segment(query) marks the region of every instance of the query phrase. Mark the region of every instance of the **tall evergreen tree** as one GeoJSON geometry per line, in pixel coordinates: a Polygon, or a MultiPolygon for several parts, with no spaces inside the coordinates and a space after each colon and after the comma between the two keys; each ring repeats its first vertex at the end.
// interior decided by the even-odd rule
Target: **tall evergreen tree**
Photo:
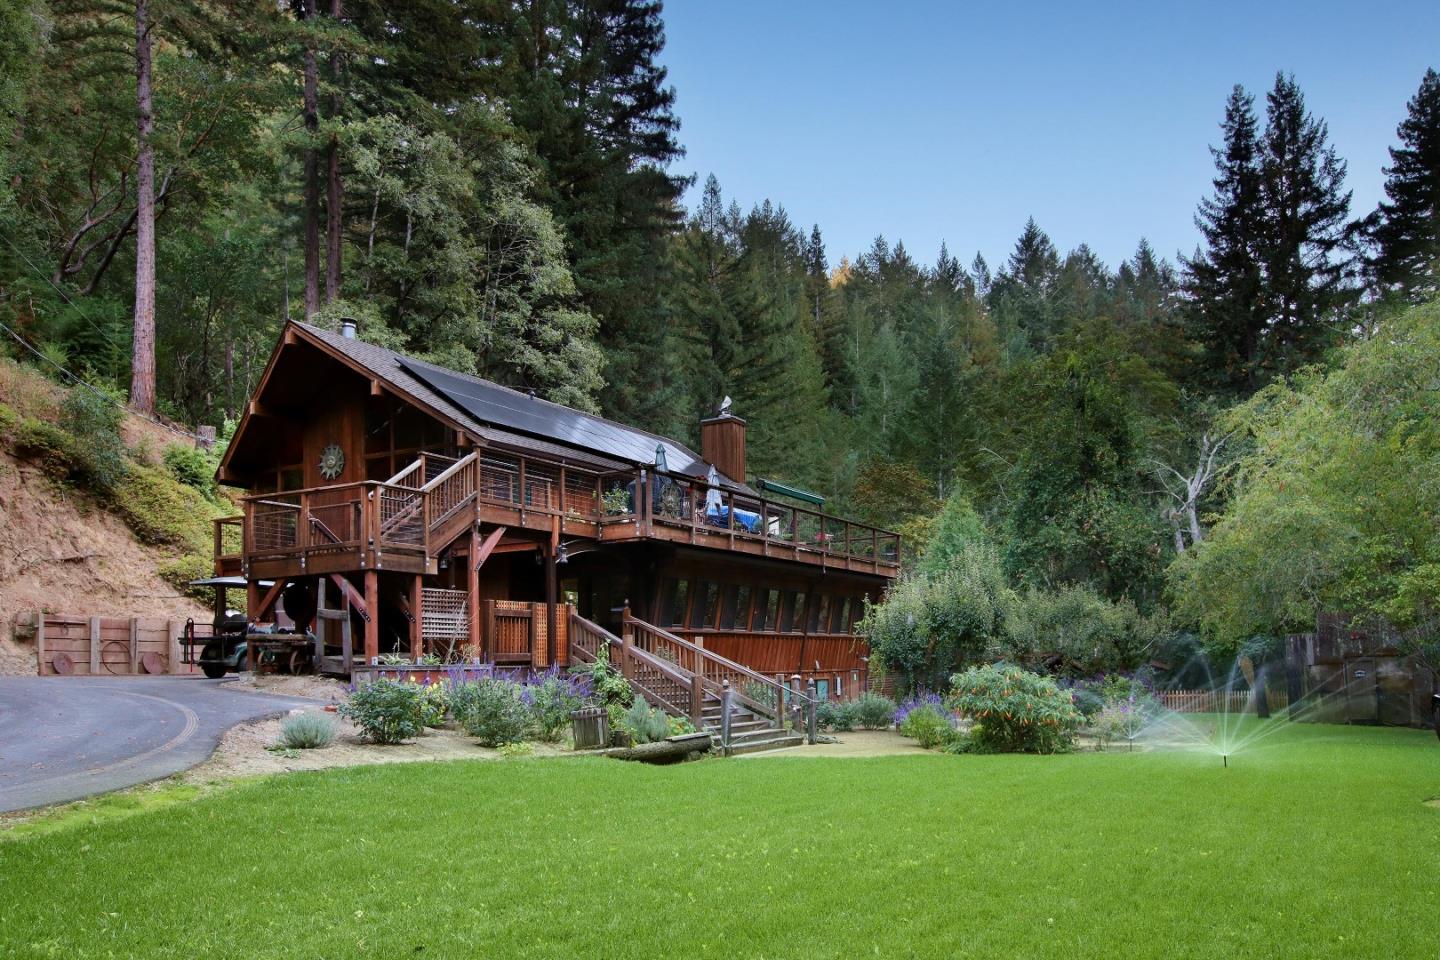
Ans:
{"type": "Polygon", "coordinates": [[[1205,240],[1206,248],[1183,262],[1191,325],[1202,352],[1202,362],[1212,384],[1236,392],[1257,387],[1260,349],[1267,321],[1260,250],[1264,213],[1261,205],[1259,147],[1253,97],[1237,84],[1228,98],[1222,125],[1224,147],[1211,149],[1216,168],[1213,196],[1202,200],[1194,221],[1205,240]]]}
{"type": "Polygon", "coordinates": [[[1428,68],[1417,93],[1409,100],[1407,117],[1396,130],[1401,146],[1390,148],[1391,165],[1384,170],[1386,198],[1368,220],[1368,231],[1377,249],[1370,266],[1378,284],[1408,301],[1419,302],[1440,294],[1440,73],[1428,68]]]}
{"type": "Polygon", "coordinates": [[[1061,329],[1054,296],[1060,265],[1059,255],[1053,243],[1032,217],[1028,220],[1006,264],[993,279],[987,299],[1007,352],[1012,359],[1044,351],[1061,329]]]}
{"type": "Polygon", "coordinates": [[[1260,168],[1260,198],[1265,220],[1259,252],[1264,271],[1269,323],[1264,362],[1268,370],[1281,374],[1315,358],[1325,345],[1327,332],[1342,329],[1341,312],[1351,296],[1345,285],[1348,256],[1346,248],[1350,192],[1342,190],[1347,167],[1329,143],[1327,125],[1306,111],[1303,94],[1293,77],[1277,74],[1275,86],[1267,96],[1267,119],[1260,168]]]}

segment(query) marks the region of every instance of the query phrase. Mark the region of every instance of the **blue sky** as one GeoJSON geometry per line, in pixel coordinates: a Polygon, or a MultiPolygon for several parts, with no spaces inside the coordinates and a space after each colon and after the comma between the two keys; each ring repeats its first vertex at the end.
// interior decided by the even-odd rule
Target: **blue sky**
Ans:
{"type": "Polygon", "coordinates": [[[1440,67],[1440,2],[1141,4],[903,2],[666,0],[666,52],[687,154],[674,169],[700,175],[687,200],[692,206],[708,173],[745,209],[770,197],[806,228],[818,221],[832,262],[865,249],[878,233],[903,242],[915,258],[932,263],[942,240],[967,265],[977,250],[997,266],[1032,214],[1063,252],[1085,241],[1112,267],[1131,254],[1143,235],[1167,258],[1193,249],[1198,237],[1191,218],[1214,173],[1207,145],[1216,143],[1225,97],[1237,81],[1256,94],[1259,109],[1278,69],[1295,73],[1312,112],[1328,121],[1332,141],[1348,164],[1353,212],[1371,210],[1380,197],[1387,149],[1427,66],[1440,67]]]}

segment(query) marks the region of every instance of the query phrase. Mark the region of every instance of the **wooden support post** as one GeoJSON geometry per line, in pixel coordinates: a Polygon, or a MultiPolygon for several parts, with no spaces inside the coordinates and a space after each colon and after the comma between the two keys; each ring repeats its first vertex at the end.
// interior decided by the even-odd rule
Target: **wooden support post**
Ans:
{"type": "Polygon", "coordinates": [[[99,617],[91,617],[89,621],[89,648],[90,652],[89,673],[93,675],[100,673],[101,657],[101,649],[100,640],[101,630],[99,617]]]}
{"type": "Polygon", "coordinates": [[[725,678],[722,682],[721,705],[721,746],[724,753],[728,754],[730,745],[731,733],[732,692],[729,680],[725,678]]]}
{"type": "Polygon", "coordinates": [[[546,666],[554,665],[556,658],[557,611],[558,595],[558,574],[557,569],[560,538],[560,517],[555,515],[552,519],[549,547],[546,553],[546,597],[547,611],[546,666]]]}
{"type": "Polygon", "coordinates": [[[412,661],[418,663],[420,658],[424,654],[422,625],[423,609],[423,580],[421,575],[417,574],[413,579],[410,602],[412,621],[410,625],[410,654],[412,661]]]}
{"type": "Polygon", "coordinates": [[[479,594],[479,564],[477,560],[481,547],[481,540],[477,526],[472,525],[466,567],[467,572],[466,587],[467,591],[468,637],[471,657],[479,659],[482,644],[480,599],[479,594]]]}
{"type": "MultiPolygon", "coordinates": [[[[183,630],[183,626],[179,626],[175,620],[167,620],[166,625],[168,668],[168,673],[175,674],[182,673],[185,666],[182,662],[181,643],[181,637],[183,630]]],[[[193,672],[193,666],[189,669],[193,672]]]]}
{"type": "Polygon", "coordinates": [[[136,674],[140,673],[139,660],[138,618],[131,617],[129,623],[128,664],[130,673],[136,674]]]}
{"type": "Polygon", "coordinates": [[[364,644],[364,658],[367,665],[376,663],[379,655],[378,592],[378,571],[372,569],[364,571],[364,589],[366,606],[371,615],[365,621],[364,644]]]}
{"type": "Polygon", "coordinates": [[[247,579],[246,621],[253,624],[259,620],[261,595],[258,581],[247,579]]]}
{"type": "Polygon", "coordinates": [[[702,729],[703,698],[703,676],[698,672],[694,672],[690,679],[690,718],[696,729],[702,729]]]}
{"type": "Polygon", "coordinates": [[[622,611],[622,622],[620,656],[620,668],[623,675],[629,679],[632,669],[630,651],[634,641],[634,631],[631,619],[629,601],[626,599],[622,611]]]}
{"type": "Polygon", "coordinates": [[[38,675],[44,675],[46,659],[45,624],[45,615],[43,610],[37,609],[35,613],[35,632],[37,655],[37,671],[38,675]]]}

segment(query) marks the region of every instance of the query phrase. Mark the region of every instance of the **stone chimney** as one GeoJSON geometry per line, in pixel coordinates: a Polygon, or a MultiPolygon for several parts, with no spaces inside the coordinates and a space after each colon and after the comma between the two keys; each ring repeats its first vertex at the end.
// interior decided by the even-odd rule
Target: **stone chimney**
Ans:
{"type": "Polygon", "coordinates": [[[746,421],[729,413],[727,403],[718,415],[701,421],[701,453],[704,460],[714,465],[721,473],[738,482],[744,483],[746,476],[746,421]]]}

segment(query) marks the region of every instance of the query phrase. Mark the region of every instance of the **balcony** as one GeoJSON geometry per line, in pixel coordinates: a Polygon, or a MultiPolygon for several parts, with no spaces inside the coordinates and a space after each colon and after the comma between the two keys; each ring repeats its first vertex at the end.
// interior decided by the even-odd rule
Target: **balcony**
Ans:
{"type": "Polygon", "coordinates": [[[899,535],[802,507],[710,488],[691,477],[645,470],[601,473],[487,449],[456,459],[426,454],[388,481],[371,481],[243,497],[242,515],[215,522],[215,567],[217,574],[258,578],[375,569],[434,574],[439,554],[475,523],[613,543],[651,539],[892,577],[899,567],[899,535]]]}

